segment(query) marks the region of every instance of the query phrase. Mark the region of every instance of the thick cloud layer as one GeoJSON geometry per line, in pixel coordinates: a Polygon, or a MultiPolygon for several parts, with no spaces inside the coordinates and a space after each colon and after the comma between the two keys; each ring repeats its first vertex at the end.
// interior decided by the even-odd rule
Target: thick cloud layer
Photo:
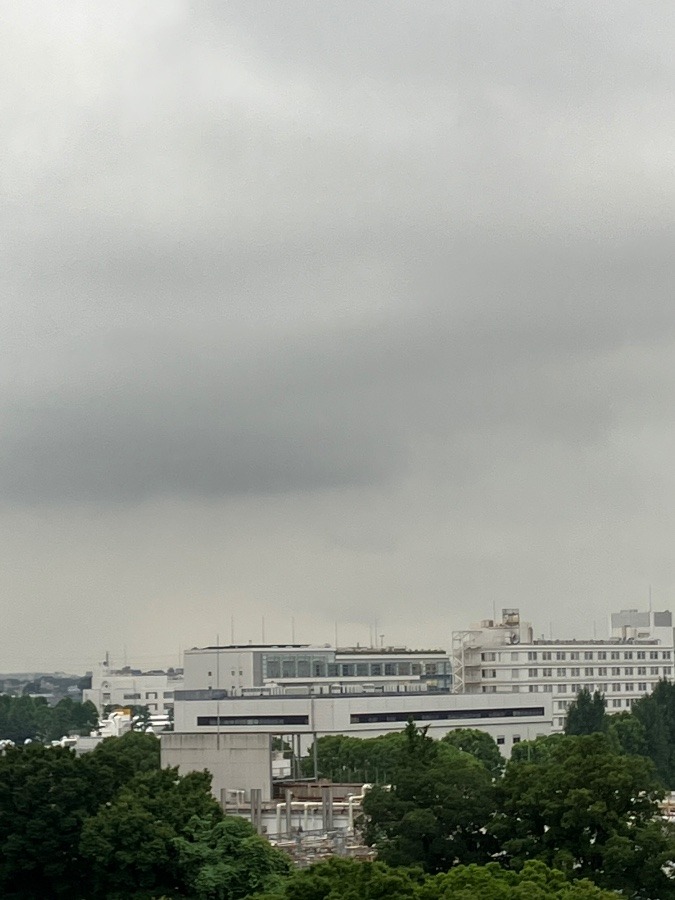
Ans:
{"type": "Polygon", "coordinates": [[[519,606],[539,631],[587,634],[615,608],[645,604],[650,582],[656,606],[672,604],[674,316],[672,309],[675,116],[672,107],[675,12],[670,3],[433,3],[158,3],[72,3],[65,9],[28,2],[6,8],[0,62],[4,138],[0,152],[2,300],[0,517],[5,533],[6,640],[0,639],[0,667],[82,666],[105,650],[158,660],[236,627],[238,640],[257,636],[264,615],[267,635],[287,638],[291,618],[301,640],[332,640],[337,620],[342,641],[367,640],[375,622],[392,642],[448,643],[450,632],[503,606],[519,606]]]}

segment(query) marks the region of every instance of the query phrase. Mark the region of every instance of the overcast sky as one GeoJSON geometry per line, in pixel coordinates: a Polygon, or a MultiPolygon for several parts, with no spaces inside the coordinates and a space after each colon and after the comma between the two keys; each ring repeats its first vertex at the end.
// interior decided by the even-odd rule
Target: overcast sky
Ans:
{"type": "Polygon", "coordinates": [[[647,606],[650,583],[655,609],[675,606],[675,6],[671,0],[529,0],[367,0],[43,2],[0,0],[0,280],[0,530],[0,671],[40,668],[81,671],[110,651],[114,660],[149,667],[176,664],[182,648],[235,639],[272,639],[312,641],[355,643],[383,633],[385,643],[449,647],[451,632],[513,605],[546,636],[604,636],[611,610],[647,606]]]}

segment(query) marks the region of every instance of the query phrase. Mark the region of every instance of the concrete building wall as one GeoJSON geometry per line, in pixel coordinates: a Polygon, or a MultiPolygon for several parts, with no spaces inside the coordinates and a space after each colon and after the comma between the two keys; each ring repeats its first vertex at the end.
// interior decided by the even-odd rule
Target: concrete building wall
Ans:
{"type": "Polygon", "coordinates": [[[478,728],[492,735],[507,757],[514,743],[550,733],[552,726],[552,697],[543,694],[537,697],[495,694],[478,696],[421,693],[357,694],[287,696],[237,697],[220,700],[176,700],[175,732],[201,733],[228,732],[253,732],[280,735],[302,734],[309,737],[301,743],[304,749],[316,735],[343,734],[366,738],[401,731],[411,716],[419,726],[429,726],[429,734],[437,739],[455,728],[478,728]]]}
{"type": "Polygon", "coordinates": [[[161,734],[161,766],[177,767],[182,775],[192,771],[209,771],[212,775],[212,793],[221,803],[233,792],[244,792],[243,796],[248,802],[251,788],[262,789],[262,800],[269,800],[272,796],[272,775],[270,735],[263,733],[169,733],[161,734]]]}

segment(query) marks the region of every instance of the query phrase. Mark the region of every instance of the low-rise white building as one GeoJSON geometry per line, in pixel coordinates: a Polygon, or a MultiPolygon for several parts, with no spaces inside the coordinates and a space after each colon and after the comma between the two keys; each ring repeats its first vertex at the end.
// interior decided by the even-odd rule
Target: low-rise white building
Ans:
{"type": "Polygon", "coordinates": [[[92,687],[83,691],[83,701],[92,701],[101,716],[106,707],[117,706],[123,707],[142,706],[147,707],[151,715],[170,715],[173,710],[175,690],[183,688],[183,676],[181,670],[156,671],[142,671],[129,668],[115,669],[104,663],[96,668],[92,674],[92,687]]]}
{"type": "Polygon", "coordinates": [[[485,620],[467,630],[453,633],[453,691],[462,694],[505,694],[550,695],[553,705],[553,731],[564,729],[567,710],[582,689],[604,693],[609,713],[628,710],[637,698],[651,692],[660,679],[671,679],[673,674],[674,636],[671,612],[626,610],[611,615],[611,637],[607,640],[534,640],[532,625],[521,621],[518,609],[504,609],[501,621],[485,620]]]}

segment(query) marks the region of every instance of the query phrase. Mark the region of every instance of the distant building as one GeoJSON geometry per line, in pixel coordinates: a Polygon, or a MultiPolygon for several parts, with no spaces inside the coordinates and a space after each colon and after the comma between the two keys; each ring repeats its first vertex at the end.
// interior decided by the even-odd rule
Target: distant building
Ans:
{"type": "Polygon", "coordinates": [[[222,690],[229,696],[238,696],[257,691],[262,687],[277,688],[280,693],[308,692],[325,693],[338,689],[409,690],[449,691],[451,686],[451,659],[445,650],[413,650],[397,647],[375,648],[340,648],[295,644],[247,645],[198,648],[184,651],[185,690],[222,690]]]}
{"type": "Polygon", "coordinates": [[[173,709],[175,691],[183,687],[183,679],[182,670],[156,671],[142,671],[129,668],[115,669],[104,663],[98,666],[92,674],[91,688],[83,690],[83,701],[92,701],[101,716],[106,707],[116,706],[121,707],[143,706],[147,707],[151,715],[169,715],[173,709]]]}
{"type": "Polygon", "coordinates": [[[501,621],[485,620],[463,631],[454,632],[452,641],[453,691],[464,694],[550,695],[553,705],[553,730],[558,731],[564,728],[567,710],[581,689],[603,692],[609,713],[628,710],[636,699],[651,692],[660,679],[671,679],[673,674],[674,636],[671,612],[625,610],[611,615],[611,636],[609,640],[534,640],[532,625],[521,621],[519,609],[503,609],[501,621]]]}

